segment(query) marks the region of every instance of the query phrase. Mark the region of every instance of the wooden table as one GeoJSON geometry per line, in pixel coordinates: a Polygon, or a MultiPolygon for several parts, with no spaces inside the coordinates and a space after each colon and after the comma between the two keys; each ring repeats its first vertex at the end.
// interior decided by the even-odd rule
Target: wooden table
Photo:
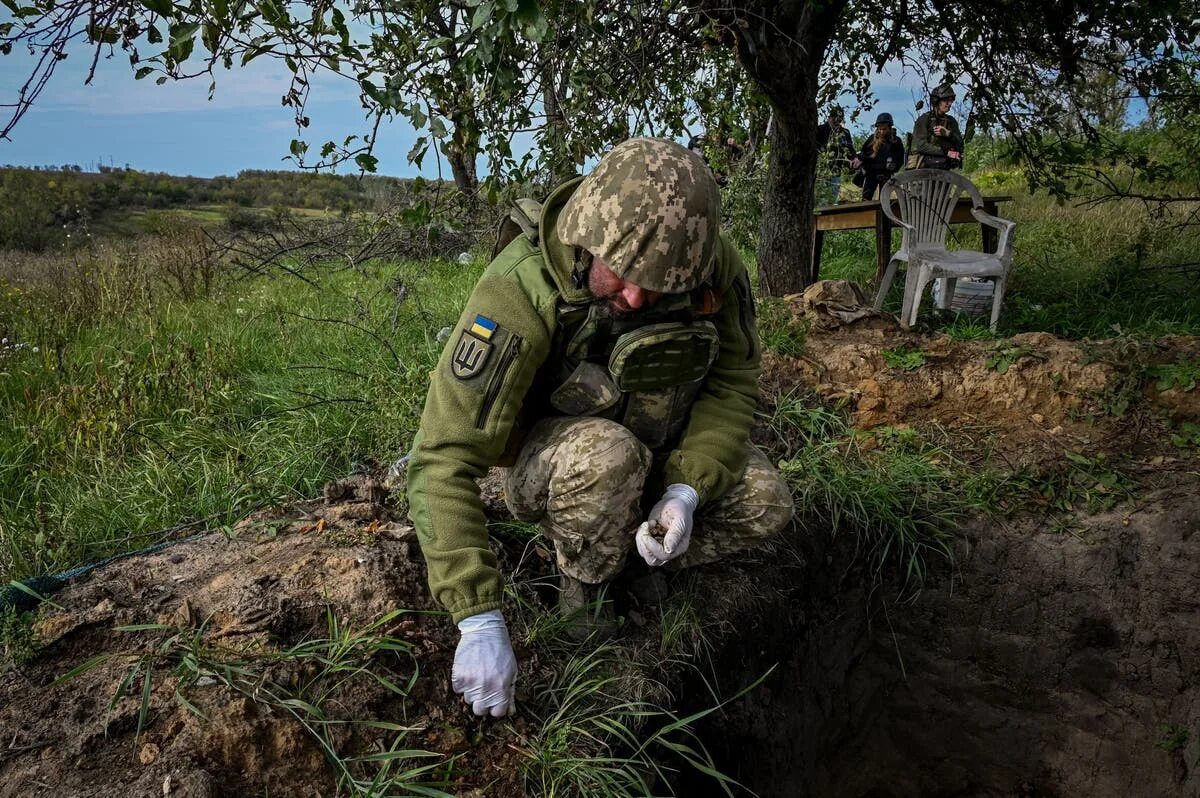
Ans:
{"type": "MultiPolygon", "coordinates": [[[[809,283],[815,282],[818,278],[825,232],[834,231],[874,228],[876,232],[877,280],[881,279],[891,255],[891,232],[894,225],[883,212],[879,200],[838,204],[814,209],[814,228],[809,283]]],[[[960,198],[951,216],[951,224],[972,223],[977,222],[970,212],[973,206],[970,198],[965,196],[960,198]]],[[[985,225],[981,225],[984,252],[994,252],[997,244],[997,231],[985,225]]],[[[984,196],[983,208],[988,214],[997,215],[998,203],[1012,200],[1012,196],[984,196]]],[[[896,216],[900,216],[898,206],[894,202],[893,207],[896,216]]]]}

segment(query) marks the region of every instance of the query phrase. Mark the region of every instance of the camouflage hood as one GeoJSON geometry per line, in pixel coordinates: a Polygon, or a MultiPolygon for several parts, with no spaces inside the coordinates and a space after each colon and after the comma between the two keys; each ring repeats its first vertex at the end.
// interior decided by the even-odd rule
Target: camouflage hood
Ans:
{"type": "Polygon", "coordinates": [[[720,221],[719,192],[714,178],[701,157],[673,141],[637,137],[620,144],[604,156],[594,170],[584,178],[567,201],[557,221],[557,235],[567,245],[583,248],[605,262],[617,275],[647,289],[667,293],[687,292],[702,284],[710,274],[720,221]]]}

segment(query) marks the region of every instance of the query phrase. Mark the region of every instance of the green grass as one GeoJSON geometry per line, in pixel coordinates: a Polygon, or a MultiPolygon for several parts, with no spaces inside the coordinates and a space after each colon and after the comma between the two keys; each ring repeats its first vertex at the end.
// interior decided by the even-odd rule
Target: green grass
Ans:
{"type": "Polygon", "coordinates": [[[551,798],[561,796],[635,796],[658,794],[665,789],[669,792],[676,763],[708,774],[725,794],[732,796],[737,783],[716,769],[716,765],[692,727],[698,720],[718,710],[722,703],[682,718],[653,703],[629,698],[628,679],[649,677],[630,673],[639,667],[622,645],[606,644],[567,658],[563,666],[555,671],[542,693],[546,712],[536,719],[532,732],[521,740],[528,755],[521,768],[529,794],[551,798]]]}
{"type": "Polygon", "coordinates": [[[436,331],[455,320],[479,268],[446,263],[402,264],[318,276],[317,288],[292,278],[246,280],[230,274],[209,296],[183,301],[168,283],[151,280],[152,263],[134,269],[130,260],[99,254],[92,259],[63,264],[52,285],[29,279],[32,269],[0,268],[0,294],[11,299],[0,308],[0,335],[24,346],[0,352],[0,415],[10,422],[0,428],[0,574],[5,580],[49,572],[152,542],[155,531],[200,518],[223,524],[261,503],[316,494],[325,479],[346,474],[357,462],[391,458],[407,447],[419,418],[427,374],[438,354],[436,331]]]}
{"type": "Polygon", "coordinates": [[[763,297],[758,304],[758,332],[763,347],[776,353],[795,357],[802,354],[808,332],[807,321],[798,318],[792,311],[789,303],[778,297],[763,297]]]}
{"type": "Polygon", "coordinates": [[[33,627],[33,614],[29,612],[21,612],[12,607],[2,607],[0,611],[0,674],[10,667],[21,668],[35,658],[39,650],[37,639],[33,627]]]}

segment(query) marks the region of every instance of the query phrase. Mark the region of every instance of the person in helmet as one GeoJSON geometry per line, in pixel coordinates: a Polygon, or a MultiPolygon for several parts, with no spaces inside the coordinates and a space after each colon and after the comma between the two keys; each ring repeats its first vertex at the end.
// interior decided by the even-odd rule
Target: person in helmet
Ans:
{"type": "Polygon", "coordinates": [[[685,567],[714,561],[765,542],[789,523],[793,509],[789,488],[764,455],[748,441],[757,401],[760,351],[749,279],[736,249],[720,231],[718,188],[702,157],[671,141],[637,137],[607,152],[590,174],[558,186],[540,206],[524,200],[513,213],[521,231],[493,259],[476,285],[430,379],[430,386],[408,467],[409,509],[428,568],[429,588],[461,630],[451,682],[478,715],[503,716],[512,709],[517,666],[503,617],[504,582],[488,540],[477,481],[492,465],[508,465],[504,499],[516,518],[537,523],[555,547],[561,583],[560,609],[586,621],[571,627],[582,636],[599,624],[584,610],[631,560],[651,569],[685,567]]]}
{"type": "Polygon", "coordinates": [[[852,168],[859,171],[855,177],[855,183],[861,185],[863,190],[862,200],[875,199],[877,189],[904,165],[904,147],[894,129],[892,114],[882,112],[877,118],[873,135],[864,140],[862,147],[851,163],[852,168]]]}
{"type": "Polygon", "coordinates": [[[850,168],[851,159],[855,156],[851,134],[844,124],[844,111],[841,106],[835,105],[830,108],[826,122],[818,125],[816,136],[818,150],[817,177],[815,183],[815,202],[819,205],[834,204],[838,202],[843,174],[850,168]]]}
{"type": "Polygon", "coordinates": [[[963,140],[956,120],[949,114],[949,110],[956,97],[952,86],[942,83],[930,93],[930,110],[918,117],[913,129],[911,168],[931,168],[948,169],[962,167],[963,140]]]}

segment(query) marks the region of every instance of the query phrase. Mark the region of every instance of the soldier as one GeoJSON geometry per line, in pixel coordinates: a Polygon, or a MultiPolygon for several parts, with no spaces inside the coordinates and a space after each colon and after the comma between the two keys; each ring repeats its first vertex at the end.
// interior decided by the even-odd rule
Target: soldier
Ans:
{"type": "Polygon", "coordinates": [[[962,167],[963,140],[957,122],[948,112],[956,97],[952,86],[942,83],[930,93],[930,110],[916,119],[914,126],[909,168],[933,168],[948,169],[962,167]]]}
{"type": "Polygon", "coordinates": [[[816,137],[818,152],[818,157],[815,201],[819,204],[835,204],[839,201],[840,187],[843,174],[847,169],[855,155],[853,143],[849,130],[844,127],[844,110],[835,104],[830,110],[826,122],[818,125],[816,137]]]}
{"type": "Polygon", "coordinates": [[[671,141],[640,138],[621,143],[605,156],[590,175],[561,185],[540,208],[523,201],[513,216],[523,230],[492,261],[479,280],[432,376],[409,467],[410,511],[428,567],[429,587],[461,629],[451,682],[478,715],[504,716],[512,709],[516,664],[501,610],[504,583],[489,545],[476,481],[494,464],[509,465],[505,500],[516,518],[538,522],[554,545],[561,578],[560,608],[577,616],[623,568],[634,549],[651,568],[709,563],[768,540],[790,521],[793,502],[786,484],[748,437],[756,406],[760,351],[749,279],[738,253],[719,231],[719,195],[713,177],[700,156],[671,141]]]}

